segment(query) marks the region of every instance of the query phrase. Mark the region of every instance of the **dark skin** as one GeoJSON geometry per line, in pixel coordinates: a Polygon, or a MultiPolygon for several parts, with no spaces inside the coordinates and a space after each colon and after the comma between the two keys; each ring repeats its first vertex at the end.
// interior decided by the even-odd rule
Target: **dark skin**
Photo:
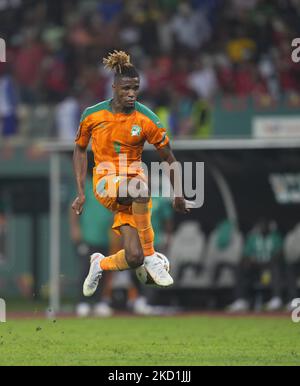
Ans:
{"type": "MultiPolygon", "coordinates": [[[[113,92],[112,109],[113,113],[127,113],[133,112],[139,91],[139,78],[116,77],[113,86],[113,92]]],[[[73,162],[77,185],[78,195],[71,206],[78,216],[82,213],[85,201],[84,189],[87,167],[87,149],[76,145],[74,151],[73,162]]],[[[143,263],[144,257],[137,230],[127,225],[120,228],[123,237],[126,259],[130,267],[135,268],[143,263]]],[[[126,205],[132,205],[133,202],[142,203],[146,203],[150,201],[150,196],[147,184],[141,180],[140,185],[140,197],[130,197],[129,192],[126,198],[118,198],[119,203],[126,205]]],[[[171,164],[177,161],[169,145],[157,150],[161,160],[171,164]]],[[[190,210],[186,208],[185,200],[183,196],[179,196],[174,198],[173,205],[174,209],[181,213],[188,213],[190,210]]],[[[170,181],[174,188],[174,172],[171,172],[170,181]]]]}
{"type": "Polygon", "coordinates": [[[113,90],[113,94],[112,109],[114,113],[130,113],[134,108],[135,103],[139,92],[140,83],[139,78],[130,78],[124,77],[126,78],[117,78],[112,86],[113,90]]]}

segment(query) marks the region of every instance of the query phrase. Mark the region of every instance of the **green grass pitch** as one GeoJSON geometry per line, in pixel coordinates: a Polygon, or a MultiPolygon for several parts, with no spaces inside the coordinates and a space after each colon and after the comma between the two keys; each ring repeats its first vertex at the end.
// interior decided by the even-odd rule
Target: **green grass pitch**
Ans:
{"type": "Polygon", "coordinates": [[[300,365],[300,324],[293,323],[288,315],[284,317],[221,317],[211,316],[155,317],[148,318],[126,317],[115,317],[108,319],[60,319],[56,321],[40,320],[17,320],[0,323],[0,365],[103,365],[120,366],[147,365],[158,366],[185,365],[189,366],[198,365],[300,365]]]}

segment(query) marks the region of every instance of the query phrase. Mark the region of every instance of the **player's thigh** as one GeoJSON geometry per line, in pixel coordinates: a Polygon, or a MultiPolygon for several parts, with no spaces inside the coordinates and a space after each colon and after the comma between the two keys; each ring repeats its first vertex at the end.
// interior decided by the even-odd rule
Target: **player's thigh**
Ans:
{"type": "Polygon", "coordinates": [[[141,176],[137,176],[132,178],[124,180],[119,184],[117,196],[117,200],[119,204],[126,205],[131,205],[134,200],[141,198],[149,201],[150,196],[150,192],[148,186],[148,184],[145,178],[141,176]]]}

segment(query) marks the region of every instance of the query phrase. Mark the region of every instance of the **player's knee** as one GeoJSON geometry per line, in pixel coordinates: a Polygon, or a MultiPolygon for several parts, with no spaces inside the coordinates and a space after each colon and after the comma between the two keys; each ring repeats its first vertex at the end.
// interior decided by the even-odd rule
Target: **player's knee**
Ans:
{"type": "Polygon", "coordinates": [[[125,253],[126,259],[128,263],[131,268],[136,268],[143,264],[144,258],[144,257],[142,249],[138,248],[134,248],[126,249],[125,247],[125,253]]]}

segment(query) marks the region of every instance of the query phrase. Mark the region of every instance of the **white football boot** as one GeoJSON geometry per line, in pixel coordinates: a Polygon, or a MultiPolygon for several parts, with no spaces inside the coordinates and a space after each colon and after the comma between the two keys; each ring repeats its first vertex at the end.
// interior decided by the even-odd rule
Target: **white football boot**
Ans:
{"type": "Polygon", "coordinates": [[[158,255],[155,254],[151,256],[146,256],[144,260],[144,266],[148,273],[151,277],[153,280],[158,286],[167,287],[173,284],[174,282],[173,278],[171,276],[165,269],[161,259],[156,256],[158,255]]]}
{"type": "Polygon", "coordinates": [[[83,292],[84,296],[88,297],[92,296],[95,292],[98,286],[99,281],[102,276],[103,271],[100,266],[100,262],[105,256],[100,253],[95,253],[91,255],[90,264],[90,268],[89,273],[86,279],[85,280],[83,287],[83,292]]]}

